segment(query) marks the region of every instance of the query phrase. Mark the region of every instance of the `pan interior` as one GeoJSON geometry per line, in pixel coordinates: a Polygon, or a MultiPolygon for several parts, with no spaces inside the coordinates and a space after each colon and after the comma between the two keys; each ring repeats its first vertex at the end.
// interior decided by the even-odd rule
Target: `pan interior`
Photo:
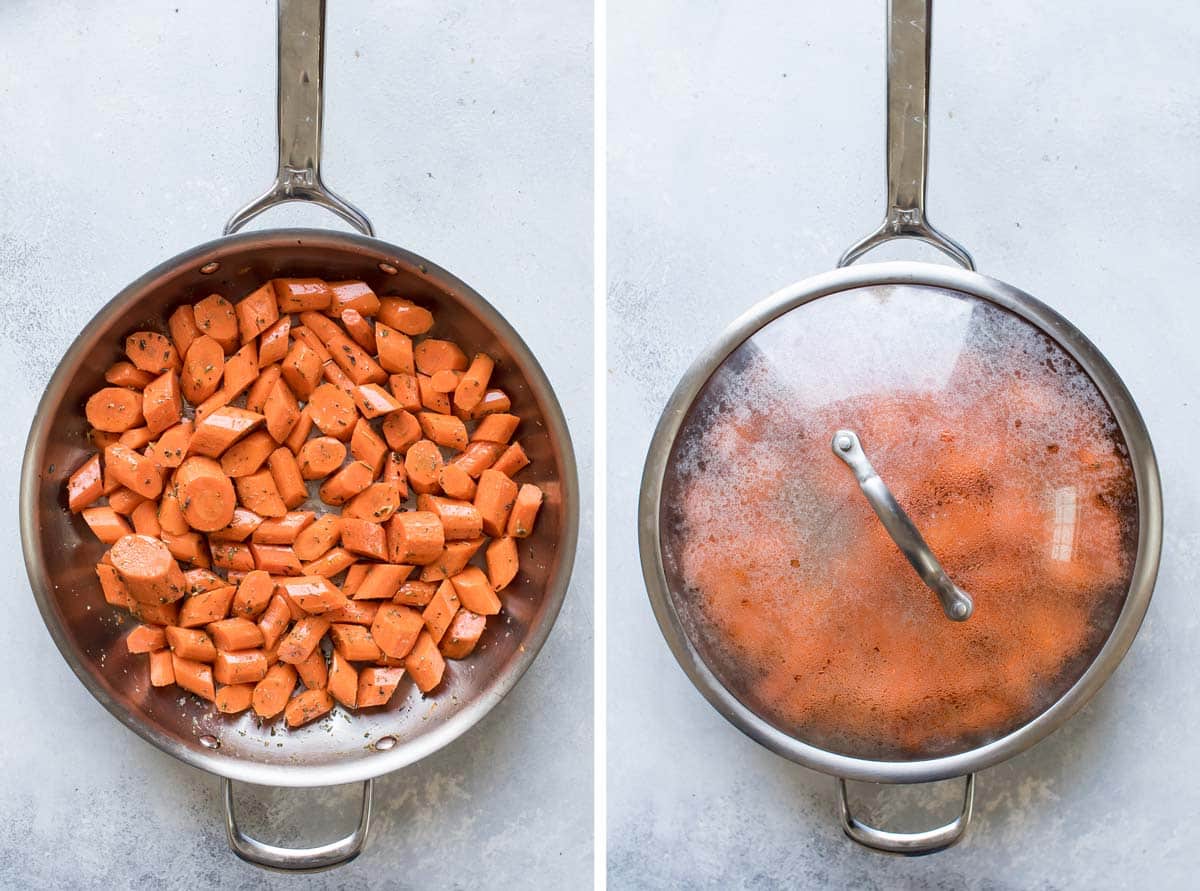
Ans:
{"type": "Polygon", "coordinates": [[[960,754],[1001,738],[1046,711],[1080,678],[1106,641],[1126,600],[1137,554],[1138,508],[1133,472],[1117,421],[1094,382],[1067,351],[1030,322],[984,299],[943,288],[895,283],[839,291],[801,304],[758,329],[717,367],[686,412],[665,468],[659,529],[665,574],[676,614],[705,664],[742,704],[784,733],[826,751],[874,761],[904,761],[960,754]],[[871,461],[956,583],[974,597],[975,613],[965,622],[950,622],[874,516],[853,475],[831,450],[833,434],[854,429],[871,461]]]}
{"type": "MultiPolygon", "coordinates": [[[[463,732],[503,697],[538,651],[560,606],[573,558],[577,509],[573,457],[560,410],[540,368],[516,334],[488,303],[452,276],[419,258],[373,239],[309,230],[278,230],[228,238],[194,249],[144,276],[102,310],[74,344],[49,385],[30,437],[23,490],[27,566],[49,629],[77,674],[117,717],[158,746],[197,765],[236,779],[281,785],[320,785],[374,776],[416,760],[463,732]],[[447,338],[497,359],[493,383],[506,391],[522,421],[517,436],[532,461],[520,479],[540,486],[546,496],[535,533],[521,543],[519,576],[505,593],[503,614],[490,621],[479,646],[468,660],[448,661],[445,680],[434,696],[423,698],[407,677],[388,706],[349,715],[339,707],[322,721],[288,732],[279,721],[263,724],[251,714],[224,716],[177,688],[151,688],[145,656],[127,654],[123,638],[135,620],[104,603],[92,568],[104,551],[81,520],[65,510],[64,481],[92,452],[82,408],[87,396],[103,385],[105,368],[118,359],[124,336],[138,329],[165,330],[165,320],[174,307],[217,293],[236,301],[269,278],[282,276],[364,280],[379,294],[407,297],[432,310],[436,321],[430,336],[447,338]]],[[[329,510],[315,498],[301,509],[329,510]]]]}

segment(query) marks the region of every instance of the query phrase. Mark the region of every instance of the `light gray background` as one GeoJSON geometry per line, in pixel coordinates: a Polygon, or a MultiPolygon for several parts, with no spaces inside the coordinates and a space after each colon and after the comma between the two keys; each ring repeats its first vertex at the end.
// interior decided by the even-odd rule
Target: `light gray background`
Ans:
{"type": "MultiPolygon", "coordinates": [[[[640,472],[657,415],[687,365],[738,313],[783,285],[832,267],[842,250],[880,222],[883,201],[884,63],[882,0],[755,3],[610,0],[609,360],[609,852],[612,888],[755,887],[1066,889],[1194,887],[1200,859],[1200,716],[1196,594],[1200,545],[1198,380],[1195,211],[1200,194],[1200,6],[1185,2],[1036,3],[1032,0],[937,4],[934,27],[930,213],[933,221],[972,250],[980,270],[1046,299],[1084,330],[1109,357],[1140,404],[1162,463],[1167,531],[1160,579],[1146,623],[1124,663],[1092,703],[1060,732],[1025,754],[980,776],[975,824],[962,846],[932,857],[906,860],[864,851],[843,838],[836,824],[834,782],[766,752],[727,723],[696,692],[671,656],[654,622],[638,568],[635,511],[640,472]]],[[[908,795],[887,790],[874,812],[895,827],[930,825],[954,809],[960,785],[908,795]],[[899,801],[931,801],[909,814],[899,801]]],[[[934,259],[930,250],[907,246],[877,252],[877,258],[934,259]]],[[[870,802],[870,787],[854,786],[870,802]]]]}
{"type": "MultiPolygon", "coordinates": [[[[42,626],[23,570],[17,528],[17,485],[23,444],[38,398],[61,352],[102,303],[149,267],[217,234],[230,213],[266,188],[274,171],[275,9],[272,1],[6,2],[0,10],[0,387],[0,493],[9,508],[0,518],[0,575],[8,602],[0,630],[0,711],[4,716],[0,761],[0,887],[255,888],[287,883],[236,860],[224,841],[215,779],[164,756],[113,721],[72,676],[42,626]]],[[[330,2],[327,49],[326,180],[371,217],[381,237],[425,255],[469,282],[502,310],[538,355],[561,399],[573,432],[586,500],[591,490],[591,5],[584,0],[544,2],[330,2]]],[[[430,759],[376,783],[377,815],[368,851],[348,868],[297,881],[303,887],[581,886],[591,875],[592,566],[588,501],[573,585],[549,643],[517,689],[468,735],[430,759]]],[[[270,839],[318,841],[346,831],[358,793],[246,794],[245,823],[270,839]]],[[[343,226],[314,208],[276,210],[255,225],[343,226]]]]}

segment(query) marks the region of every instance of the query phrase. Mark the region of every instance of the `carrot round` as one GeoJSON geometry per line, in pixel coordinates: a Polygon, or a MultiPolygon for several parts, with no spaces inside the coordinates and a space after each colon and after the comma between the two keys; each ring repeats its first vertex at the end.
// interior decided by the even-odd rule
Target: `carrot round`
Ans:
{"type": "Polygon", "coordinates": [[[224,351],[220,343],[210,336],[202,335],[191,342],[185,357],[181,379],[181,389],[186,399],[193,403],[201,403],[215,393],[219,386],[224,372],[224,351]]]}
{"type": "MultiPolygon", "coordinates": [[[[260,616],[267,608],[273,594],[275,586],[269,573],[259,570],[251,570],[240,582],[231,605],[231,610],[236,617],[253,618],[260,616]]],[[[264,645],[267,645],[264,637],[264,645]]]]}
{"type": "Polygon", "coordinates": [[[142,412],[145,418],[147,428],[156,435],[179,423],[182,417],[183,404],[178,375],[171,369],[153,379],[143,390],[142,412]]]}
{"type": "Polygon", "coordinates": [[[395,514],[388,523],[387,531],[388,535],[389,557],[392,562],[400,564],[424,564],[432,562],[440,555],[444,546],[444,533],[441,522],[435,513],[424,511],[414,511],[395,514]]]}
{"type": "Polygon", "coordinates": [[[95,429],[106,432],[119,433],[141,425],[144,421],[142,408],[143,396],[140,392],[130,389],[118,387],[107,387],[99,390],[88,399],[85,408],[85,413],[89,424],[95,429]]]}
{"type": "Polygon", "coordinates": [[[127,336],[125,343],[125,351],[131,362],[141,370],[154,375],[160,375],[170,370],[178,370],[180,366],[180,359],[174,345],[169,338],[159,332],[139,331],[127,336]]]}
{"type": "Polygon", "coordinates": [[[339,440],[331,436],[324,436],[311,439],[302,446],[297,456],[302,477],[307,480],[319,479],[329,475],[342,466],[347,452],[346,446],[339,440]]]}
{"type": "Polygon", "coordinates": [[[239,342],[237,316],[233,305],[219,294],[212,294],[195,304],[193,308],[195,322],[199,331],[217,340],[222,346],[226,354],[234,353],[239,342]]]}
{"type": "Polygon", "coordinates": [[[111,563],[121,578],[129,593],[135,600],[149,604],[173,602],[182,597],[185,591],[185,583],[182,572],[166,545],[162,541],[135,533],[124,536],[114,544],[110,552],[111,563]]]}
{"type": "Polygon", "coordinates": [[[232,521],[237,503],[233,484],[215,460],[200,456],[193,456],[186,459],[176,472],[176,490],[184,516],[191,528],[205,532],[212,532],[226,527],[232,521]]]}
{"type": "Polygon", "coordinates": [[[312,392],[309,402],[309,408],[314,424],[323,433],[341,440],[349,440],[357,415],[355,402],[346,392],[331,384],[322,384],[312,392]]]}
{"type": "Polygon", "coordinates": [[[423,494],[432,493],[438,491],[438,476],[443,463],[442,455],[436,444],[428,440],[420,440],[409,447],[405,457],[405,468],[408,480],[414,491],[423,494]]]}
{"type": "Polygon", "coordinates": [[[278,662],[269,668],[265,677],[256,684],[252,697],[252,706],[256,714],[262,718],[272,718],[282,713],[287,705],[291,693],[295,687],[298,677],[296,670],[292,665],[282,662],[278,662]]]}
{"type": "Polygon", "coordinates": [[[374,470],[368,465],[360,461],[356,461],[347,465],[326,480],[319,490],[319,497],[327,504],[334,506],[342,505],[370,485],[374,478],[374,470]]]}
{"type": "Polygon", "coordinates": [[[411,446],[422,438],[422,431],[420,423],[414,415],[407,411],[402,410],[388,414],[384,419],[382,428],[385,439],[390,448],[401,453],[406,452],[411,446]]]}

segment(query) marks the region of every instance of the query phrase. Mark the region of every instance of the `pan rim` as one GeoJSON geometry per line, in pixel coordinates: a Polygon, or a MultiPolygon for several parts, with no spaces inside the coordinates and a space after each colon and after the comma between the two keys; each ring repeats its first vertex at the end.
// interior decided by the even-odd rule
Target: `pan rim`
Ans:
{"type": "Polygon", "coordinates": [[[482,720],[519,682],[545,644],[567,594],[576,554],[580,517],[578,469],[566,419],[550,381],[526,342],[506,319],[483,295],[442,267],[413,252],[377,238],[326,229],[288,227],[256,230],[223,236],[192,247],[160,263],[124,287],[93,315],[62,355],[39,400],[25,445],[19,489],[19,524],[25,568],[42,619],[59,652],[86,689],[113,716],[148,743],[191,766],[225,778],[254,784],[296,788],[325,786],[369,780],[417,762],[453,742],[482,720]],[[135,296],[151,288],[154,282],[202,259],[214,261],[253,242],[295,239],[316,246],[365,249],[385,255],[389,264],[427,279],[478,316],[508,347],[523,378],[544,413],[545,426],[558,446],[562,471],[563,527],[556,546],[559,556],[557,568],[543,590],[543,614],[501,678],[443,724],[391,748],[349,761],[325,764],[273,764],[243,759],[221,751],[196,749],[154,728],[137,709],[124,706],[97,682],[69,641],[49,591],[49,584],[38,549],[41,536],[33,521],[40,472],[37,458],[45,449],[46,418],[58,408],[60,393],[76,360],[135,296]]]}
{"type": "Polygon", "coordinates": [[[1151,600],[1161,554],[1163,517],[1160,475],[1149,433],[1128,389],[1101,352],[1066,318],[1031,295],[1004,282],[973,271],[918,261],[895,261],[844,267],[810,277],[778,290],[740,315],[689,366],[666,404],[652,438],[642,476],[638,510],[638,538],[643,577],[656,620],[674,656],[695,687],[722,716],[748,736],[780,756],[834,777],[880,783],[922,783],[967,775],[1010,759],[1056,731],[1098,691],[1122,660],[1137,634],[1151,600]],[[905,761],[884,761],[844,755],[803,742],[758,716],[721,683],[694,645],[676,611],[665,574],[660,533],[662,487],[668,459],[687,411],[714,371],[738,346],[768,323],[804,303],[839,292],[874,285],[913,285],[943,288],[981,298],[1010,311],[1039,328],[1072,355],[1096,385],[1116,419],[1129,449],[1138,498],[1138,548],[1125,603],[1103,646],[1081,676],[1053,704],[1024,725],[987,744],[948,756],[905,761]]]}

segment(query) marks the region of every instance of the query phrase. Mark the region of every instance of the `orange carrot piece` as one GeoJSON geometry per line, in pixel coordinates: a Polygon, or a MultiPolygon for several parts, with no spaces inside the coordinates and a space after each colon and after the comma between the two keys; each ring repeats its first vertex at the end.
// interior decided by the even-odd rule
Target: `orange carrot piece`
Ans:
{"type": "Polygon", "coordinates": [[[185,399],[195,404],[202,402],[214,394],[220,385],[224,370],[224,350],[220,343],[208,335],[202,335],[191,342],[184,359],[180,385],[185,399]]]}
{"type": "Polygon", "coordinates": [[[472,442],[481,441],[506,444],[512,439],[521,419],[516,415],[501,412],[486,416],[482,419],[471,434],[470,438],[472,442]]]}
{"type": "Polygon", "coordinates": [[[381,482],[372,484],[349,500],[343,507],[342,514],[343,518],[365,520],[378,524],[384,523],[399,509],[401,502],[398,486],[394,483],[381,482]]]}
{"type": "Polygon", "coordinates": [[[355,708],[357,704],[358,673],[348,660],[335,649],[331,655],[327,687],[328,692],[340,703],[347,708],[355,708]]]}
{"type": "Polygon", "coordinates": [[[369,666],[359,671],[356,704],[358,708],[367,708],[385,705],[390,701],[404,675],[404,668],[396,666],[391,667],[369,666]]]}
{"type": "Polygon", "coordinates": [[[317,648],[321,640],[329,630],[331,622],[320,616],[306,616],[295,623],[288,634],[281,641],[278,648],[278,657],[280,661],[295,664],[305,661],[317,648]]]}
{"type": "Polygon", "coordinates": [[[297,457],[302,478],[306,480],[320,479],[333,473],[342,466],[348,451],[343,443],[331,436],[320,436],[307,441],[301,448],[297,457]]]}
{"type": "Polygon", "coordinates": [[[193,341],[203,334],[197,325],[193,307],[185,304],[178,307],[168,318],[168,330],[177,355],[184,356],[193,341]]]}
{"type": "Polygon", "coordinates": [[[248,476],[239,478],[234,482],[240,504],[263,517],[283,517],[287,512],[287,507],[281,497],[270,470],[261,470],[248,476]]]}
{"type": "Polygon", "coordinates": [[[476,482],[459,465],[447,464],[440,469],[438,480],[440,487],[445,494],[451,498],[463,501],[473,501],[477,491],[476,482]]]}
{"type": "Polygon", "coordinates": [[[237,303],[235,307],[237,316],[239,334],[242,343],[250,341],[272,326],[280,318],[273,288],[267,283],[257,289],[237,303]]]}
{"type": "Polygon", "coordinates": [[[369,354],[374,355],[377,351],[377,344],[373,328],[363,315],[353,308],[349,307],[341,311],[340,318],[343,326],[353,341],[369,354]]]}
{"type": "Polygon", "coordinates": [[[279,313],[283,314],[300,313],[311,311],[321,311],[329,309],[333,294],[330,286],[323,280],[315,278],[280,278],[271,281],[279,313]]]}
{"type": "Polygon", "coordinates": [[[298,677],[295,667],[280,661],[270,666],[265,677],[256,684],[252,697],[252,708],[259,717],[267,719],[274,718],[284,711],[288,703],[289,698],[296,685],[298,677]]]}
{"type": "Polygon", "coordinates": [[[234,511],[234,516],[226,527],[209,534],[210,540],[219,541],[244,542],[265,521],[263,517],[243,507],[237,507],[234,511]]]}
{"type": "Polygon", "coordinates": [[[433,412],[419,412],[417,417],[425,438],[441,446],[459,451],[465,449],[468,444],[468,435],[465,425],[462,420],[452,415],[440,414],[433,412]]]}
{"type": "Polygon", "coordinates": [[[467,371],[469,364],[466,354],[454,342],[430,338],[426,338],[414,346],[414,360],[418,372],[429,376],[441,370],[467,371]]]}
{"type": "Polygon", "coordinates": [[[391,297],[382,297],[380,301],[380,307],[378,311],[378,320],[407,335],[414,336],[425,334],[434,325],[432,313],[406,299],[391,297]]]}
{"type": "Polygon", "coordinates": [[[291,611],[285,598],[279,594],[273,594],[270,599],[267,607],[260,617],[257,624],[262,632],[264,640],[264,647],[269,650],[273,650],[291,622],[291,611]]]}
{"type": "Polygon", "coordinates": [[[219,683],[226,685],[252,684],[261,681],[267,674],[269,667],[265,652],[261,649],[250,649],[238,651],[218,650],[213,666],[213,677],[219,683]]]}
{"type": "Polygon", "coordinates": [[[199,628],[227,617],[237,588],[231,585],[225,587],[190,595],[181,602],[178,620],[178,626],[185,628],[199,628]]]}
{"type": "Polygon", "coordinates": [[[417,374],[417,382],[421,405],[435,413],[450,415],[452,411],[450,395],[435,388],[431,377],[423,374],[417,374]]]}
{"type": "Polygon", "coordinates": [[[260,367],[265,367],[282,361],[288,353],[291,319],[290,315],[283,315],[259,336],[259,354],[258,358],[260,367]]]}
{"type": "Polygon", "coordinates": [[[151,686],[162,687],[174,685],[175,681],[173,662],[173,655],[170,650],[163,649],[149,653],[150,677],[151,686]]]}
{"type": "Polygon", "coordinates": [[[345,309],[354,309],[365,317],[372,317],[378,314],[380,307],[380,302],[372,289],[364,282],[355,280],[330,283],[329,287],[333,293],[329,309],[330,314],[338,318],[345,309]]]}
{"type": "Polygon", "coordinates": [[[475,355],[469,367],[463,375],[454,392],[453,401],[456,407],[466,412],[473,411],[479,404],[483,397],[494,368],[494,360],[485,354],[480,353],[475,355]]]}
{"type": "Polygon", "coordinates": [[[322,384],[312,392],[309,402],[309,410],[316,427],[323,433],[341,440],[350,440],[357,417],[357,410],[353,398],[333,384],[322,384]]]}
{"type": "Polygon", "coordinates": [[[422,438],[422,431],[420,423],[412,413],[404,410],[400,410],[389,414],[384,418],[382,429],[386,441],[389,447],[397,452],[404,453],[415,443],[422,438]]]}
{"type": "Polygon", "coordinates": [[[502,590],[510,584],[517,574],[519,564],[516,540],[508,536],[496,538],[489,543],[485,552],[485,559],[489,584],[496,591],[502,590]]]}
{"type": "Polygon", "coordinates": [[[210,541],[210,547],[213,563],[216,567],[229,571],[239,571],[248,572],[255,569],[253,555],[248,545],[231,541],[210,541]]]}
{"type": "Polygon", "coordinates": [[[130,631],[126,636],[125,641],[128,652],[132,654],[143,654],[162,649],[167,646],[164,628],[160,626],[146,625],[139,625],[130,631]]]}
{"type": "Polygon", "coordinates": [[[435,643],[439,644],[461,605],[457,592],[452,582],[447,579],[440,584],[435,594],[421,615],[424,625],[435,643]]]}
{"type": "Polygon", "coordinates": [[[382,468],[384,459],[388,450],[388,445],[365,419],[360,418],[355,424],[350,441],[350,452],[353,458],[371,466],[377,475],[382,468]]]}
{"type": "Polygon", "coordinates": [[[282,592],[308,614],[316,615],[343,607],[347,601],[345,595],[326,578],[311,575],[283,580],[278,584],[282,592]]]}
{"type": "Polygon", "coordinates": [[[99,453],[95,453],[70,476],[67,485],[67,498],[69,510],[74,513],[78,513],[96,502],[103,495],[103,486],[101,465],[99,453]]]}
{"type": "Polygon", "coordinates": [[[389,388],[394,397],[404,410],[411,412],[420,411],[423,406],[419,378],[413,373],[396,373],[389,376],[389,388]]]}
{"type": "Polygon", "coordinates": [[[531,535],[538,513],[543,501],[543,493],[538,486],[526,483],[521,486],[516,498],[505,529],[506,534],[514,538],[525,538],[531,535]]]}
{"type": "Polygon", "coordinates": [[[356,405],[364,417],[369,418],[379,417],[402,409],[402,405],[387,391],[377,383],[368,383],[356,387],[353,394],[356,405]]]}
{"type": "Polygon", "coordinates": [[[300,408],[295,396],[281,375],[275,381],[268,394],[263,407],[266,427],[277,443],[284,443],[300,416],[300,408]]]}
{"type": "Polygon", "coordinates": [[[340,518],[335,514],[326,514],[317,519],[298,533],[293,543],[293,550],[300,559],[307,563],[317,559],[329,551],[338,542],[340,534],[340,518]]]}
{"type": "Polygon", "coordinates": [[[259,368],[256,343],[251,342],[244,345],[226,361],[223,388],[230,402],[253,384],[259,375],[259,368]]]}
{"type": "Polygon", "coordinates": [[[169,603],[178,600],[185,593],[186,583],[183,574],[166,544],[159,540],[142,535],[128,534],[117,541],[110,550],[109,557],[131,597],[140,603],[153,604],[169,603]]]}
{"type": "Polygon", "coordinates": [[[233,615],[248,618],[255,618],[263,614],[271,600],[275,587],[269,573],[259,570],[250,570],[240,582],[231,605],[233,615]]]}
{"type": "Polygon", "coordinates": [[[445,578],[451,577],[461,572],[485,541],[482,537],[478,539],[447,542],[440,555],[430,563],[423,567],[420,578],[424,581],[439,581],[445,578]]]}
{"type": "Polygon", "coordinates": [[[499,457],[492,466],[492,468],[511,477],[530,463],[526,454],[518,442],[513,442],[499,457]]]}
{"type": "Polygon", "coordinates": [[[384,370],[393,374],[398,373],[415,374],[415,363],[413,357],[413,345],[410,337],[385,324],[377,321],[374,330],[379,363],[384,370]]]}
{"type": "Polygon", "coordinates": [[[407,478],[413,490],[420,494],[431,494],[438,491],[438,478],[443,462],[442,455],[436,444],[424,438],[409,447],[405,457],[405,467],[407,478]]]}
{"type": "Polygon", "coordinates": [[[331,624],[330,629],[330,635],[334,648],[345,658],[351,661],[376,661],[381,658],[382,653],[373,639],[368,628],[360,625],[346,624],[331,624]]]}
{"type": "Polygon", "coordinates": [[[268,460],[269,469],[279,495],[285,506],[291,510],[303,504],[308,499],[308,491],[296,458],[288,448],[280,447],[273,452],[268,460]]]}
{"type": "Polygon", "coordinates": [[[469,566],[450,579],[463,606],[472,611],[485,616],[497,614],[501,608],[501,604],[483,571],[476,566],[469,566]]]}
{"type": "Polygon", "coordinates": [[[193,455],[181,464],[175,475],[175,487],[182,511],[190,527],[203,532],[212,532],[225,528],[232,521],[237,503],[233,483],[224,473],[219,463],[211,458],[193,455]]]}
{"type": "Polygon", "coordinates": [[[129,516],[135,532],[153,537],[158,537],[163,533],[158,518],[158,505],[153,501],[147,500],[135,508],[129,516]]]}
{"type": "Polygon", "coordinates": [[[98,431],[113,433],[120,433],[143,424],[143,394],[137,391],[120,387],[107,387],[99,390],[88,399],[85,408],[85,413],[89,424],[98,431]]]}
{"type": "Polygon", "coordinates": [[[511,512],[517,499],[518,487],[507,475],[493,468],[489,468],[481,473],[474,501],[482,517],[482,531],[489,536],[498,536],[503,535],[511,512]]]}
{"type": "Polygon", "coordinates": [[[251,543],[250,549],[254,559],[256,569],[265,571],[273,575],[299,576],[302,572],[302,565],[290,546],[278,545],[257,544],[251,543]]]}
{"type": "Polygon", "coordinates": [[[277,364],[261,368],[258,375],[247,390],[246,399],[246,409],[258,413],[263,413],[268,398],[274,386],[282,377],[281,366],[277,364]]]}
{"type": "Polygon", "coordinates": [[[251,707],[254,688],[253,684],[224,685],[216,690],[215,704],[219,712],[226,714],[238,714],[245,711],[251,707]]]}
{"type": "Polygon", "coordinates": [[[431,601],[439,585],[434,582],[415,580],[404,581],[397,591],[393,601],[406,605],[424,607],[431,601]]]}
{"type": "Polygon", "coordinates": [[[105,506],[85,509],[80,514],[95,537],[106,545],[112,545],[121,538],[133,531],[125,519],[110,507],[105,506]]]}
{"type": "Polygon", "coordinates": [[[308,689],[292,698],[288,703],[285,709],[285,720],[289,728],[295,728],[319,719],[330,711],[333,705],[333,700],[330,694],[323,689],[308,689]]]}
{"type": "Polygon", "coordinates": [[[340,573],[356,563],[358,558],[342,547],[335,547],[317,559],[303,564],[302,568],[305,574],[330,578],[340,573]]]}
{"type": "Polygon", "coordinates": [[[234,353],[239,341],[237,316],[234,306],[220,294],[212,294],[193,305],[195,323],[199,331],[217,340],[222,346],[226,354],[234,353]]]}
{"type": "Polygon", "coordinates": [[[448,659],[464,659],[474,650],[485,628],[486,617],[473,613],[466,609],[460,609],[454,618],[440,644],[441,653],[448,659]]]}
{"type": "Polygon", "coordinates": [[[218,650],[233,651],[260,648],[264,645],[264,637],[261,629],[251,620],[240,616],[216,621],[205,627],[218,650]]]}
{"type": "Polygon", "coordinates": [[[322,360],[305,342],[296,341],[282,360],[282,376],[294,392],[301,398],[307,400],[311,394],[320,384],[322,377],[322,360]]]}
{"type": "Polygon", "coordinates": [[[342,546],[351,553],[379,560],[387,560],[387,542],[383,526],[367,520],[348,517],[343,514],[340,525],[342,546]]]}
{"type": "Polygon", "coordinates": [[[196,424],[188,449],[189,454],[197,454],[213,458],[217,458],[236,441],[253,430],[265,420],[262,414],[230,406],[224,406],[216,410],[196,424]]]}
{"type": "Polygon", "coordinates": [[[430,563],[439,557],[445,544],[443,527],[436,514],[425,511],[396,513],[387,524],[389,559],[392,563],[420,565],[430,563]]]}
{"type": "Polygon", "coordinates": [[[478,478],[484,470],[491,468],[506,449],[505,444],[482,441],[473,441],[458,455],[449,462],[459,466],[474,478],[478,478]]]}
{"type": "Polygon", "coordinates": [[[385,563],[371,565],[362,581],[352,593],[355,600],[392,600],[396,595],[400,586],[412,572],[413,567],[408,565],[385,563]]]}
{"type": "Polygon", "coordinates": [[[412,650],[406,657],[404,666],[422,693],[429,693],[440,684],[444,674],[445,662],[436,645],[427,631],[421,631],[412,650]]]}
{"type": "Polygon", "coordinates": [[[247,476],[258,471],[276,447],[276,442],[268,431],[260,429],[249,434],[227,449],[221,456],[220,465],[225,475],[232,478],[247,476]]]}
{"type": "Polygon", "coordinates": [[[171,340],[160,332],[136,331],[125,339],[125,351],[130,360],[138,369],[157,376],[169,371],[178,371],[180,367],[180,358],[171,340]]]}
{"type": "Polygon", "coordinates": [[[182,688],[209,701],[213,701],[215,697],[212,667],[207,664],[182,658],[176,654],[172,654],[172,665],[176,684],[182,688]]]}
{"type": "Polygon", "coordinates": [[[175,371],[170,370],[154,378],[144,389],[142,395],[141,411],[151,434],[156,435],[179,423],[182,417],[183,399],[178,376],[175,371]]]}
{"type": "Polygon", "coordinates": [[[433,495],[419,495],[417,502],[418,511],[427,511],[436,514],[443,528],[444,541],[472,540],[478,538],[482,533],[483,518],[479,509],[470,502],[456,500],[433,495]]]}
{"type": "Polygon", "coordinates": [[[293,545],[300,533],[310,526],[314,521],[316,514],[311,511],[290,511],[282,517],[269,519],[260,524],[254,531],[252,535],[252,541],[259,544],[280,545],[293,545]]]}
{"type": "Polygon", "coordinates": [[[318,493],[322,501],[332,506],[340,506],[365,489],[373,482],[375,474],[373,468],[361,461],[354,461],[344,467],[325,481],[321,486],[318,493]]]}

